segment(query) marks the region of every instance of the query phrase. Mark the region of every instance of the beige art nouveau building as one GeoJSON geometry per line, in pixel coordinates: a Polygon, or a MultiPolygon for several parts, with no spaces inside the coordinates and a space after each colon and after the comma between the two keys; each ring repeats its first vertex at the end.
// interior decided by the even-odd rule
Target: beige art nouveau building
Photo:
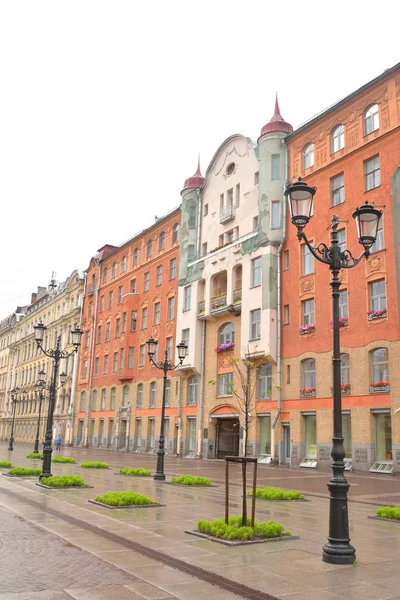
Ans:
{"type": "MultiPolygon", "coordinates": [[[[39,371],[44,370],[47,383],[51,380],[53,361],[42,353],[36,346],[33,327],[41,321],[47,328],[44,340],[44,348],[50,349],[55,347],[57,337],[61,335],[61,348],[72,349],[70,338],[70,330],[80,324],[82,299],[84,291],[84,277],[76,269],[63,283],[57,283],[53,278],[48,288],[38,287],[37,292],[32,294],[30,304],[22,309],[14,321],[9,333],[10,341],[7,352],[8,356],[7,387],[2,396],[0,437],[4,440],[10,437],[12,414],[11,390],[18,387],[19,391],[16,409],[14,437],[16,441],[34,441],[38,422],[39,400],[36,387],[39,371]]],[[[75,355],[61,362],[60,371],[67,372],[67,381],[64,387],[58,390],[54,416],[53,436],[61,434],[66,445],[71,442],[74,401],[78,360],[75,355]]],[[[48,408],[48,393],[46,390],[42,413],[45,417],[48,408]]],[[[41,421],[40,441],[44,439],[45,418],[41,421]]],[[[0,332],[0,344],[3,337],[0,332]]]]}

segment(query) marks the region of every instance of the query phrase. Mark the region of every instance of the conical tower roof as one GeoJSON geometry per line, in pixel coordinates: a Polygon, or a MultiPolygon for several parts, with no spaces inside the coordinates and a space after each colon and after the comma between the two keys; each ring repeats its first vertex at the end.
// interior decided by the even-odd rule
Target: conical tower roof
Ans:
{"type": "Polygon", "coordinates": [[[200,157],[199,155],[197,169],[194,175],[185,180],[185,181],[183,189],[181,193],[186,190],[191,189],[199,188],[203,185],[205,180],[202,174],[201,175],[200,164],[200,157]]]}
{"type": "Polygon", "coordinates": [[[263,127],[261,131],[260,138],[266,134],[277,132],[288,134],[293,133],[293,127],[287,122],[283,118],[280,113],[279,105],[277,96],[276,94],[275,109],[274,114],[270,121],[263,127]]]}

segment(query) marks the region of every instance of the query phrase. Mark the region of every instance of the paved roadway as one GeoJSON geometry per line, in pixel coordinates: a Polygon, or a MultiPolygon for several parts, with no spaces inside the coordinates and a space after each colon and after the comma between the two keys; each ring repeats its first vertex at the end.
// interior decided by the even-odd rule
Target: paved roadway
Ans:
{"type": "MultiPolygon", "coordinates": [[[[118,468],[126,466],[155,467],[156,456],[63,448],[61,454],[74,456],[79,460],[101,460],[111,463],[108,471],[84,471],[84,477],[95,489],[50,491],[36,486],[34,481],[0,477],[0,600],[65,600],[73,598],[85,600],[119,600],[179,598],[183,600],[214,598],[225,600],[247,597],[239,587],[240,583],[259,591],[253,597],[293,600],[383,599],[400,600],[400,573],[398,569],[398,557],[400,549],[400,523],[384,523],[367,519],[374,513],[375,504],[400,503],[400,479],[396,477],[350,473],[351,492],[349,510],[352,541],[357,549],[357,565],[348,567],[327,565],[321,561],[321,547],[326,540],[328,513],[327,488],[328,472],[261,466],[257,485],[269,485],[304,491],[311,502],[291,504],[257,500],[257,520],[279,520],[301,539],[281,543],[229,548],[184,534],[184,528],[195,528],[198,518],[216,518],[223,515],[224,463],[219,461],[200,461],[166,457],[167,476],[187,473],[209,475],[216,487],[196,489],[179,488],[149,479],[132,479],[118,475],[118,468]],[[117,489],[133,489],[146,493],[166,507],[110,511],[87,502],[97,494],[117,489]],[[203,569],[202,576],[194,575],[183,566],[192,565],[203,569]],[[221,586],[221,582],[212,579],[219,576],[234,583],[231,589],[221,586]],[[176,564],[167,561],[178,559],[176,564]]],[[[231,514],[238,514],[241,501],[240,474],[238,468],[232,467],[231,514]]],[[[16,466],[34,465],[25,457],[32,447],[17,443],[11,459],[16,466]]],[[[53,465],[54,474],[83,472],[78,465],[53,465]]],[[[0,445],[0,460],[8,459],[7,444],[0,445]]]]}

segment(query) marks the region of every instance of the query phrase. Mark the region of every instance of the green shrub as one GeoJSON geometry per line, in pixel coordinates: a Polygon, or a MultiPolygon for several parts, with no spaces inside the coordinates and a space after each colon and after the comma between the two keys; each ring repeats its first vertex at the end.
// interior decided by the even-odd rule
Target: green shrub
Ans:
{"type": "Polygon", "coordinates": [[[46,485],[53,487],[69,487],[73,486],[82,487],[86,485],[82,477],[73,475],[74,476],[55,476],[44,478],[40,482],[46,485]]]}
{"type": "Polygon", "coordinates": [[[74,458],[68,457],[56,456],[52,458],[52,462],[57,463],[76,463],[76,461],[74,458]]]}
{"type": "Polygon", "coordinates": [[[183,476],[174,477],[171,479],[172,483],[176,483],[184,485],[210,485],[210,479],[206,478],[206,477],[187,475],[181,475],[183,476]]]}
{"type": "Polygon", "coordinates": [[[11,468],[8,472],[9,475],[21,476],[34,475],[40,475],[42,471],[41,469],[30,468],[18,467],[14,467],[16,468],[11,468]]]}
{"type": "Polygon", "coordinates": [[[12,466],[11,462],[7,461],[0,461],[0,468],[12,468],[12,466]]]}
{"type": "Polygon", "coordinates": [[[145,495],[135,492],[110,492],[100,496],[98,496],[94,499],[98,502],[106,504],[110,506],[121,506],[144,505],[155,504],[155,502],[145,495]]]}
{"type": "MultiPolygon", "coordinates": [[[[268,488],[256,488],[256,497],[271,500],[291,500],[304,499],[304,495],[299,492],[289,491],[277,488],[266,487],[268,488]]],[[[248,495],[252,495],[252,491],[248,491],[248,495]]]]}
{"type": "Polygon", "coordinates": [[[252,520],[248,517],[247,522],[243,527],[241,517],[230,517],[227,526],[224,517],[211,522],[203,520],[198,521],[198,527],[199,531],[213,536],[230,540],[240,540],[244,541],[252,539],[263,538],[272,538],[281,537],[286,535],[290,535],[290,532],[284,529],[282,525],[272,521],[260,523],[254,522],[254,529],[250,525],[252,520]]]}
{"type": "Polygon", "coordinates": [[[85,462],[80,465],[81,467],[86,468],[102,468],[107,469],[109,468],[109,464],[108,463],[98,462],[92,462],[88,461],[90,462],[85,462]]]}
{"type": "Polygon", "coordinates": [[[33,459],[41,459],[43,458],[43,454],[39,453],[29,453],[26,457],[26,458],[33,459]]]}
{"type": "Polygon", "coordinates": [[[400,507],[385,507],[377,509],[376,513],[378,517],[395,520],[400,520],[400,507]]]}
{"type": "Polygon", "coordinates": [[[150,470],[142,468],[124,468],[120,469],[120,474],[135,476],[150,476],[153,474],[150,470]]]}

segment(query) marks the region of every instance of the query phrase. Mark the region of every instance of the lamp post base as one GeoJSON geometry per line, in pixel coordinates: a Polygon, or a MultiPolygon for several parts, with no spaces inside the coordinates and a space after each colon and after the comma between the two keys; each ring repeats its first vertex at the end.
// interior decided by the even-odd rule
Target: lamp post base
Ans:
{"type": "Polygon", "coordinates": [[[165,474],[163,473],[156,473],[153,478],[155,480],[161,481],[165,481],[165,474]]]}
{"type": "MultiPolygon", "coordinates": [[[[323,552],[322,559],[325,563],[346,565],[353,564],[356,559],[356,550],[350,543],[348,519],[348,496],[349,485],[344,477],[344,465],[341,460],[338,464],[334,461],[332,466],[335,473],[328,484],[328,488],[330,493],[330,507],[329,534],[327,543],[323,547],[323,552]]],[[[334,437],[334,441],[332,455],[335,452],[337,439],[334,437]]]]}
{"type": "Polygon", "coordinates": [[[354,547],[349,544],[342,544],[340,543],[336,544],[332,544],[328,543],[323,547],[323,551],[322,560],[327,563],[333,564],[346,565],[350,565],[354,563],[356,559],[356,551],[354,547]]]}
{"type": "Polygon", "coordinates": [[[34,450],[33,448],[33,453],[39,453],[39,448],[38,443],[39,442],[35,443],[34,450]]]}
{"type": "Polygon", "coordinates": [[[13,446],[10,444],[8,448],[8,451],[13,451],[13,446]]]}

